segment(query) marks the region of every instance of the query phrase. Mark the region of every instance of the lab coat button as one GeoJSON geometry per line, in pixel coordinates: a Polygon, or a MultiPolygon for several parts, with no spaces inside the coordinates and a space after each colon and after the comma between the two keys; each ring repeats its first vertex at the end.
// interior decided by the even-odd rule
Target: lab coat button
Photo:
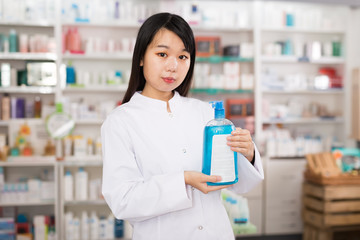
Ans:
{"type": "Polygon", "coordinates": [[[204,227],[200,225],[198,228],[200,230],[204,229],[202,228],[204,227]]]}
{"type": "Polygon", "coordinates": [[[169,117],[172,118],[173,116],[173,114],[171,113],[169,113],[169,117]]]}
{"type": "Polygon", "coordinates": [[[186,154],[186,149],[185,148],[182,150],[184,154],[185,152],[186,154]]]}
{"type": "Polygon", "coordinates": [[[194,191],[196,189],[193,187],[191,187],[192,191],[194,191]]]}

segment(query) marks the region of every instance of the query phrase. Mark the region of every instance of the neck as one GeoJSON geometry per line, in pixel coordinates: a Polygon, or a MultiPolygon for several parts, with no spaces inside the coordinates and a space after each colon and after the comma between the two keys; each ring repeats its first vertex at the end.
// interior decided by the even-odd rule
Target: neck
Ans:
{"type": "Polygon", "coordinates": [[[174,95],[174,93],[172,92],[165,92],[154,94],[152,94],[152,93],[148,91],[147,92],[145,88],[144,89],[141,94],[147,97],[163,101],[168,102],[174,95]]]}

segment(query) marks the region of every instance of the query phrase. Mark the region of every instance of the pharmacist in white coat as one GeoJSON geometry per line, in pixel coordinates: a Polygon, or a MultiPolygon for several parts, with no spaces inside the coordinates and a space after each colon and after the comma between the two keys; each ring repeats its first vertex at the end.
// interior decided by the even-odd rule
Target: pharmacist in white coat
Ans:
{"type": "Polygon", "coordinates": [[[263,180],[263,171],[260,156],[247,130],[237,128],[228,139],[228,145],[234,151],[238,152],[238,168],[239,182],[231,186],[210,186],[205,182],[216,182],[221,180],[219,176],[209,176],[201,173],[203,141],[203,131],[206,123],[214,118],[214,112],[208,103],[185,97],[190,89],[195,59],[195,46],[194,37],[188,24],[179,16],[167,13],[160,13],[148,18],[139,30],[133,56],[132,69],[129,86],[121,106],[117,107],[107,118],[101,128],[103,152],[103,182],[102,191],[106,201],[116,218],[128,220],[133,226],[133,240],[216,240],[220,239],[233,240],[234,236],[227,214],[220,198],[220,189],[227,188],[241,194],[250,190],[263,180]]]}

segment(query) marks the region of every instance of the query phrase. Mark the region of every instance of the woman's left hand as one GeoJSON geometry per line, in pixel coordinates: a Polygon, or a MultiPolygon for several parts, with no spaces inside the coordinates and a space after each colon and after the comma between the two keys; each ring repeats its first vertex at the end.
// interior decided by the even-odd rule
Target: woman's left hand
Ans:
{"type": "Polygon", "coordinates": [[[244,156],[251,162],[253,159],[255,151],[254,149],[254,145],[249,131],[245,129],[237,128],[233,131],[232,130],[231,136],[226,137],[228,141],[227,143],[231,148],[231,150],[240,153],[244,156]]]}

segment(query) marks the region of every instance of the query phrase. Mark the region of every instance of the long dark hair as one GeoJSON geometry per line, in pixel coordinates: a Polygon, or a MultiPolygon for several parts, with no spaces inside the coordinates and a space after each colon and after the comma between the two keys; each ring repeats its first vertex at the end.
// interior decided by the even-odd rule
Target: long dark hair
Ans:
{"type": "Polygon", "coordinates": [[[195,59],[195,42],[192,30],[186,21],[181,17],[177,15],[169,13],[158,13],[148,18],[142,25],[139,30],[137,37],[132,60],[132,68],[128,88],[123,99],[122,103],[128,102],[136,91],[143,91],[146,81],[143,74],[143,69],[140,65],[141,60],[143,60],[147,48],[158,31],[164,28],[173,32],[183,41],[185,48],[190,54],[190,66],[187,74],[183,82],[175,90],[182,96],[187,96],[190,89],[192,76],[193,74],[195,59]]]}

